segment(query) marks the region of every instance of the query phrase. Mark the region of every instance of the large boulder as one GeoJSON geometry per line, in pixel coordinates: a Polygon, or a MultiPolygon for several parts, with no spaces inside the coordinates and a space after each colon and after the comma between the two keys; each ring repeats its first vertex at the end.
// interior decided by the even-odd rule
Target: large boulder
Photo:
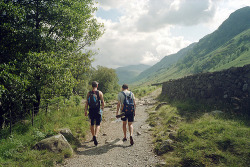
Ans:
{"type": "Polygon", "coordinates": [[[62,128],[64,129],[59,129],[59,133],[63,135],[67,140],[70,144],[78,145],[79,146],[80,145],[80,141],[74,136],[69,128],[62,128]]]}
{"type": "Polygon", "coordinates": [[[167,105],[169,103],[165,102],[161,102],[163,103],[158,104],[155,109],[156,111],[160,109],[163,105],[167,105]]]}
{"type": "Polygon", "coordinates": [[[173,140],[175,140],[177,137],[177,132],[174,131],[169,133],[169,138],[173,140]]]}
{"type": "Polygon", "coordinates": [[[161,155],[170,151],[174,150],[173,143],[174,142],[170,139],[166,139],[168,140],[163,141],[158,150],[155,151],[157,151],[157,155],[161,155]]]}
{"type": "Polygon", "coordinates": [[[61,134],[59,134],[54,136],[53,136],[42,140],[35,145],[34,148],[40,150],[46,150],[44,149],[57,153],[63,152],[61,151],[65,150],[69,150],[73,155],[73,150],[71,146],[68,142],[66,138],[61,134]]]}
{"type": "Polygon", "coordinates": [[[64,129],[59,129],[59,133],[63,135],[68,141],[72,140],[74,137],[70,129],[66,128],[62,128],[64,129]]]}

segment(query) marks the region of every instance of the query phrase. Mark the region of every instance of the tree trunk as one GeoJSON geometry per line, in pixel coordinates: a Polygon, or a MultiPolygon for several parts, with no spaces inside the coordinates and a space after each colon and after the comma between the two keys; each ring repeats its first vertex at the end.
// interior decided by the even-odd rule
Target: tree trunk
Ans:
{"type": "Polygon", "coordinates": [[[36,116],[39,112],[39,110],[41,99],[41,98],[40,94],[38,90],[36,90],[36,102],[33,103],[34,109],[34,113],[36,116]]]}

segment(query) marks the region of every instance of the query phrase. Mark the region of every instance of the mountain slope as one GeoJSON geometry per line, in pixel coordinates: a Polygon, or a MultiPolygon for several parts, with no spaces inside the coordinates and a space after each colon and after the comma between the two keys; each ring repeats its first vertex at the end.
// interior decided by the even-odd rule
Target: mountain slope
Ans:
{"type": "Polygon", "coordinates": [[[192,44],[185,48],[180,50],[180,51],[175,54],[169,55],[170,56],[165,56],[162,60],[146,70],[140,73],[136,78],[132,79],[132,81],[135,81],[140,80],[146,77],[152,77],[156,75],[158,73],[162,71],[164,71],[171,67],[171,65],[175,64],[178,60],[184,57],[188,52],[189,51],[195,46],[195,43],[192,44]]]}
{"type": "Polygon", "coordinates": [[[205,56],[218,48],[240,33],[250,28],[250,7],[245,7],[243,8],[238,10],[231,14],[227,20],[225,20],[217,30],[201,39],[189,54],[185,57],[181,63],[185,64],[187,66],[185,67],[190,67],[193,63],[194,62],[198,60],[202,60],[204,56],[205,56]]]}
{"type": "Polygon", "coordinates": [[[152,66],[141,64],[137,65],[133,65],[122,67],[118,67],[120,68],[115,69],[119,80],[118,84],[122,85],[122,84],[126,83],[130,83],[132,78],[135,78],[137,76],[143,71],[151,67],[152,66]]]}
{"type": "MultiPolygon", "coordinates": [[[[204,37],[197,43],[192,45],[192,48],[187,47],[184,50],[189,48],[189,50],[183,54],[181,58],[178,59],[177,63],[173,63],[171,67],[161,69],[156,72],[150,73],[143,75],[148,71],[155,71],[156,66],[160,66],[169,65],[165,62],[165,58],[155,65],[140,74],[134,82],[134,84],[146,84],[161,82],[182,77],[186,75],[191,75],[197,73],[211,71],[215,71],[228,68],[235,66],[242,66],[246,64],[250,64],[250,20],[250,7],[245,7],[238,10],[231,14],[228,19],[224,21],[218,29],[212,33],[204,37]]],[[[177,54],[171,55],[176,57],[179,52],[177,54]]]]}

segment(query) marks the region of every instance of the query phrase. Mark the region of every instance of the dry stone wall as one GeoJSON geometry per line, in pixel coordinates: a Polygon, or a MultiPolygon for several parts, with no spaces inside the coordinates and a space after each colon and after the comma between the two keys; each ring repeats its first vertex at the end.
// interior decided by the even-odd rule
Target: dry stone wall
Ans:
{"type": "Polygon", "coordinates": [[[208,105],[218,106],[218,109],[224,106],[223,109],[230,110],[235,110],[250,113],[250,64],[243,67],[233,68],[217,72],[209,73],[203,73],[185,77],[180,79],[175,80],[171,80],[163,83],[162,90],[162,95],[166,96],[170,100],[181,100],[179,101],[193,100],[204,103],[208,105]]]}

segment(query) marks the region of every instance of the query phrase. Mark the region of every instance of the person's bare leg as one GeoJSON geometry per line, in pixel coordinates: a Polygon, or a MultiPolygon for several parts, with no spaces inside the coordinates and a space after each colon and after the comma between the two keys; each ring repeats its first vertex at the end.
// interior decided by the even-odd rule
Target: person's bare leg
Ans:
{"type": "Polygon", "coordinates": [[[131,137],[133,134],[133,127],[132,122],[128,122],[129,129],[130,135],[131,137]]]}
{"type": "Polygon", "coordinates": [[[98,134],[100,129],[100,125],[96,125],[95,129],[95,133],[94,133],[97,138],[97,136],[98,134]]]}
{"type": "Polygon", "coordinates": [[[129,129],[130,135],[130,144],[133,145],[134,143],[132,135],[133,135],[133,127],[132,122],[128,122],[129,129]]]}
{"type": "Polygon", "coordinates": [[[127,128],[126,130],[127,121],[123,121],[123,128],[124,138],[126,138],[126,134],[127,128]]]}
{"type": "Polygon", "coordinates": [[[90,123],[90,128],[92,136],[96,135],[95,134],[95,132],[94,125],[91,125],[90,123]]]}

